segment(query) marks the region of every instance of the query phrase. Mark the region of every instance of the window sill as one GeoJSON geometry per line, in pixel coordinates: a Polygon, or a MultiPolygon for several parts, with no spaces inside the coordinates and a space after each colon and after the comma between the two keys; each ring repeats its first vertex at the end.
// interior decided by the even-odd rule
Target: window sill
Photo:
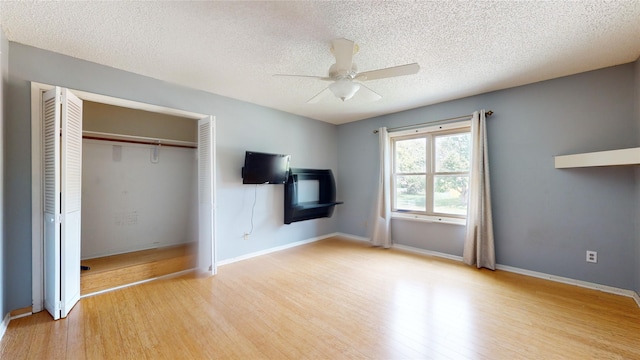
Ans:
{"type": "Polygon", "coordinates": [[[425,215],[420,215],[407,213],[395,212],[391,212],[391,219],[399,219],[403,220],[424,222],[433,223],[442,223],[456,225],[466,226],[466,219],[457,218],[451,217],[444,217],[425,215]]]}

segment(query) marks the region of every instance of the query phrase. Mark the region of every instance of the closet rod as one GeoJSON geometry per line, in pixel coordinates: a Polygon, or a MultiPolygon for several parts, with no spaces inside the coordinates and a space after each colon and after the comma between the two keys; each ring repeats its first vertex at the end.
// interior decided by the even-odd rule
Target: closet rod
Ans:
{"type": "MultiPolygon", "coordinates": [[[[417,127],[429,125],[436,125],[444,123],[460,121],[469,119],[474,115],[472,114],[468,115],[451,118],[445,119],[435,121],[405,126],[386,129],[389,132],[401,130],[417,127]]],[[[494,112],[490,110],[485,112],[485,116],[491,116],[494,112]]],[[[380,131],[376,130],[372,130],[375,135],[380,131]]]]}
{"type": "Polygon", "coordinates": [[[149,145],[156,145],[170,147],[189,148],[196,149],[197,146],[190,145],[168,144],[164,144],[159,142],[132,140],[117,139],[92,136],[83,135],[82,138],[85,139],[105,141],[109,141],[118,142],[138,144],[149,145]]]}

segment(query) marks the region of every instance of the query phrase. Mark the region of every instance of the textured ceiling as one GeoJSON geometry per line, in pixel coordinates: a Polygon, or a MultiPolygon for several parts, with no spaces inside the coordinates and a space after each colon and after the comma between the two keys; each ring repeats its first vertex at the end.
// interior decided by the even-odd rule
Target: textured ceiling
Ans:
{"type": "Polygon", "coordinates": [[[496,90],[634,61],[640,56],[640,0],[631,1],[527,2],[486,1],[457,2],[359,1],[305,2],[3,2],[0,6],[2,27],[9,40],[45,49],[178,84],[328,122],[338,124],[496,90]],[[381,100],[369,103],[358,97],[343,103],[335,98],[328,98],[316,104],[306,104],[307,100],[327,86],[326,82],[310,79],[272,77],[277,73],[317,75],[325,76],[334,59],[329,49],[331,40],[337,38],[355,40],[361,50],[353,58],[359,70],[364,71],[416,62],[422,67],[417,75],[369,81],[365,84],[383,96],[381,100]]]}

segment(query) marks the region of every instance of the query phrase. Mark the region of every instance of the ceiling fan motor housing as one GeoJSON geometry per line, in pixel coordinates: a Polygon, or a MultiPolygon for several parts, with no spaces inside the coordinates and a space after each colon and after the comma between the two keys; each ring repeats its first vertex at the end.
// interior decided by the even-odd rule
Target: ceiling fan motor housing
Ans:
{"type": "Polygon", "coordinates": [[[350,70],[344,69],[338,69],[336,64],[335,63],[330,67],[329,72],[329,76],[332,80],[349,79],[353,80],[357,74],[357,65],[353,62],[350,70]]]}
{"type": "Polygon", "coordinates": [[[307,103],[316,103],[328,93],[332,93],[338,98],[343,101],[351,99],[356,92],[365,93],[360,97],[365,97],[371,101],[379,100],[381,96],[360,82],[371,80],[375,80],[399,76],[415,74],[420,70],[419,65],[415,63],[385,68],[368,71],[359,74],[356,64],[353,61],[353,56],[358,52],[359,48],[353,41],[342,38],[333,40],[331,50],[336,60],[330,67],[327,76],[294,75],[282,74],[277,74],[274,76],[292,76],[318,79],[324,81],[332,81],[330,85],[307,101],[307,103]]]}

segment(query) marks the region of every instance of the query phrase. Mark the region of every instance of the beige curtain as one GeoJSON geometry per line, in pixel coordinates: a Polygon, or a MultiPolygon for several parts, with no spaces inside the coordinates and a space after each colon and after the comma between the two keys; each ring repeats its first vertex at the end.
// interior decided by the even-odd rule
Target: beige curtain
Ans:
{"type": "Polygon", "coordinates": [[[495,270],[495,255],[490,190],[489,167],[487,145],[485,110],[475,111],[471,119],[472,153],[468,214],[463,256],[464,262],[469,265],[475,265],[479,268],[483,267],[495,270]]]}
{"type": "Polygon", "coordinates": [[[379,161],[380,167],[378,183],[377,198],[374,210],[372,225],[373,225],[371,240],[373,246],[381,246],[385,248],[391,247],[390,224],[391,211],[390,196],[390,155],[388,131],[386,127],[382,127],[378,129],[379,139],[379,161]]]}

